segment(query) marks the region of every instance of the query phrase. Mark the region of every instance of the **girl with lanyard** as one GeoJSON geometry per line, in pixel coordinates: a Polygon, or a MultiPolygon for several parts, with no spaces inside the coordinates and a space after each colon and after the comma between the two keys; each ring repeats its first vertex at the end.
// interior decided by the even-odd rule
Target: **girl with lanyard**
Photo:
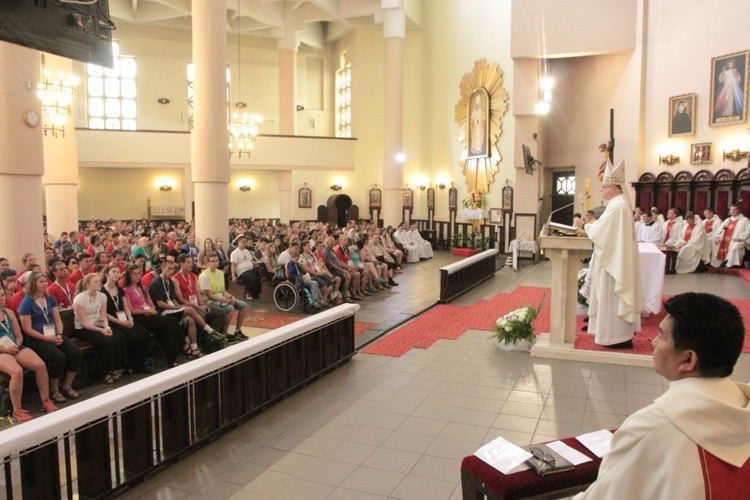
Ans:
{"type": "Polygon", "coordinates": [[[98,273],[87,275],[77,284],[76,289],[77,294],[73,302],[75,317],[75,323],[74,336],[93,345],[96,353],[96,371],[106,384],[111,384],[121,377],[125,365],[126,341],[124,334],[111,328],[108,323],[106,313],[106,297],[101,291],[101,277],[98,273]]]}
{"type": "Polygon", "coordinates": [[[120,278],[120,269],[115,266],[110,266],[104,269],[105,281],[103,289],[107,302],[106,313],[109,324],[113,330],[119,331],[126,337],[127,351],[127,364],[130,374],[134,371],[144,372],[146,356],[151,335],[147,329],[134,321],[129,302],[125,297],[125,292],[116,284],[120,278]]]}
{"type": "Polygon", "coordinates": [[[141,279],[143,272],[140,266],[136,264],[130,264],[126,270],[123,285],[123,289],[133,320],[147,329],[154,337],[160,345],[166,358],[168,367],[177,366],[176,358],[186,345],[179,320],[173,317],[159,315],[154,304],[149,295],[147,289],[141,285],[141,279]]]}
{"type": "Polygon", "coordinates": [[[33,272],[27,282],[24,289],[26,295],[19,306],[18,311],[25,345],[34,351],[46,364],[49,377],[50,397],[56,403],[63,403],[68,399],[79,399],[79,395],[72,387],[72,383],[81,365],[82,353],[73,341],[67,337],[63,336],[63,329],[59,311],[56,300],[46,292],[48,280],[43,273],[33,272]],[[64,371],[65,377],[61,388],[59,383],[64,371]]]}
{"type": "Polygon", "coordinates": [[[44,363],[34,351],[23,346],[23,337],[21,329],[15,316],[11,311],[5,309],[6,292],[0,287],[0,372],[10,375],[9,393],[13,409],[12,418],[19,422],[24,422],[32,419],[28,412],[22,408],[21,401],[23,386],[23,368],[29,369],[34,372],[38,391],[42,402],[41,411],[49,413],[58,409],[49,398],[49,383],[47,371],[44,363]]]}

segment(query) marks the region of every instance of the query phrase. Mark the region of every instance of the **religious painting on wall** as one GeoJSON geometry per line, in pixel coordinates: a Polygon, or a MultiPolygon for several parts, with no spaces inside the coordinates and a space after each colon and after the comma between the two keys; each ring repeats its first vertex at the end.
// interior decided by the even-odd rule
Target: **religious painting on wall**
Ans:
{"type": "Polygon", "coordinates": [[[695,135],[695,112],[696,94],[692,93],[671,97],[669,99],[669,137],[686,136],[695,135]]]}
{"type": "Polygon", "coordinates": [[[691,144],[691,164],[708,164],[712,163],[712,143],[700,143],[696,144],[691,144]]]}
{"type": "Polygon", "coordinates": [[[744,51],[712,58],[711,67],[711,83],[710,92],[711,100],[709,112],[709,122],[711,127],[744,123],[746,119],[748,85],[747,81],[748,69],[748,58],[750,51],[744,51]]]}
{"type": "Polygon", "coordinates": [[[488,140],[489,96],[485,89],[480,87],[475,89],[470,96],[467,107],[468,139],[468,158],[486,158],[488,155],[488,140]]]}
{"type": "Polygon", "coordinates": [[[427,189],[427,208],[430,209],[435,209],[435,189],[431,187],[427,189]]]}
{"type": "Polygon", "coordinates": [[[405,208],[413,208],[413,190],[407,188],[403,190],[402,195],[402,207],[405,208]]]}
{"type": "Polygon", "coordinates": [[[509,213],[513,213],[513,188],[507,184],[502,190],[502,210],[509,213]]]}
{"type": "Polygon", "coordinates": [[[458,203],[457,198],[457,189],[453,187],[452,186],[449,190],[448,197],[448,202],[449,210],[457,210],[458,203]]]}
{"type": "Polygon", "coordinates": [[[298,190],[298,208],[312,208],[312,194],[311,189],[304,187],[298,190]]]}
{"type": "Polygon", "coordinates": [[[370,190],[369,195],[369,208],[381,208],[382,200],[382,193],[380,189],[376,188],[370,190]]]}

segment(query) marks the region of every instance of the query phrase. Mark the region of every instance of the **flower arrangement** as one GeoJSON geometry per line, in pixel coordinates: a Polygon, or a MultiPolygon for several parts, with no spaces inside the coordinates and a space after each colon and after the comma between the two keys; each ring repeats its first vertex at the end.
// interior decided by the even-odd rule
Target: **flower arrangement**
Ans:
{"type": "Polygon", "coordinates": [[[481,209],[485,208],[486,200],[481,193],[471,193],[471,195],[463,199],[461,203],[464,209],[469,209],[467,208],[477,209],[475,208],[481,209]]]}
{"type": "Polygon", "coordinates": [[[495,331],[489,338],[495,338],[499,343],[510,344],[515,344],[520,340],[524,340],[531,344],[535,342],[534,329],[532,324],[540,312],[546,297],[546,292],[542,297],[538,306],[535,308],[531,306],[524,306],[508,313],[497,320],[495,331]]]}
{"type": "Polygon", "coordinates": [[[585,282],[589,269],[588,267],[587,267],[580,270],[578,274],[577,288],[578,290],[577,302],[582,305],[588,306],[588,301],[586,297],[582,293],[582,288],[585,282]]]}

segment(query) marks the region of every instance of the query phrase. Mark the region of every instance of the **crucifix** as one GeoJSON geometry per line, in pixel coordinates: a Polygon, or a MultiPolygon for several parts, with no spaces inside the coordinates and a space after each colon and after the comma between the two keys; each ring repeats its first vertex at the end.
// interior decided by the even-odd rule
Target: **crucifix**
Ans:
{"type": "Polygon", "coordinates": [[[598,170],[597,176],[601,182],[602,181],[605,168],[608,160],[614,164],[614,149],[615,145],[614,130],[614,109],[610,108],[610,139],[608,143],[602,143],[599,147],[600,152],[604,153],[605,158],[598,170]]]}

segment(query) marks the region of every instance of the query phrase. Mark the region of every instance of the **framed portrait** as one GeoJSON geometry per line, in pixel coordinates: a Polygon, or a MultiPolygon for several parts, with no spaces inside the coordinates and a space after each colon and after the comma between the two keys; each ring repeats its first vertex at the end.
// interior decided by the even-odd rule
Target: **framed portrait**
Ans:
{"type": "Polygon", "coordinates": [[[746,121],[748,85],[747,81],[748,69],[748,58],[750,51],[744,51],[712,58],[711,63],[710,107],[709,112],[709,125],[713,127],[743,123],[746,121]]]}
{"type": "Polygon", "coordinates": [[[381,208],[382,204],[382,192],[379,188],[375,188],[370,190],[369,195],[369,208],[381,208]]]}
{"type": "Polygon", "coordinates": [[[413,190],[408,188],[403,190],[402,195],[402,207],[405,208],[413,208],[413,190]]]}
{"type": "Polygon", "coordinates": [[[448,202],[449,210],[457,210],[458,203],[457,198],[457,189],[453,187],[452,186],[449,190],[448,195],[448,202]]]}
{"type": "Polygon", "coordinates": [[[467,106],[467,121],[468,125],[467,130],[467,159],[480,158],[485,158],[489,156],[489,94],[484,88],[478,87],[470,95],[467,106]]]}
{"type": "Polygon", "coordinates": [[[686,136],[695,135],[695,116],[696,94],[692,93],[671,97],[669,99],[669,112],[668,133],[669,137],[686,136]]]}
{"type": "Polygon", "coordinates": [[[431,187],[427,189],[427,208],[430,209],[435,209],[435,189],[431,187]]]}
{"type": "Polygon", "coordinates": [[[312,208],[312,193],[310,188],[303,187],[299,189],[298,194],[298,208],[312,208]]]}
{"type": "Polygon", "coordinates": [[[507,212],[512,213],[513,209],[513,188],[507,184],[502,190],[502,210],[507,212]]]}
{"type": "Polygon", "coordinates": [[[712,163],[712,143],[700,143],[696,144],[691,144],[691,164],[708,164],[712,163]]]}
{"type": "Polygon", "coordinates": [[[490,208],[489,213],[490,223],[498,225],[503,225],[503,208],[490,208]]]}

